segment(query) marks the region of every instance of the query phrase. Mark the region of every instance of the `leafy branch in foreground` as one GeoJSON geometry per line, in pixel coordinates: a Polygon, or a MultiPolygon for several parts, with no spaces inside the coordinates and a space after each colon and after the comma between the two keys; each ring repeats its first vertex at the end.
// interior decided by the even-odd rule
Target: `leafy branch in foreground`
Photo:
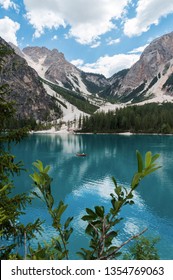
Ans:
{"type": "MultiPolygon", "coordinates": [[[[52,225],[56,230],[59,234],[57,238],[52,239],[52,243],[56,249],[56,257],[59,259],[68,259],[68,256],[69,252],[67,248],[69,241],[70,236],[73,231],[73,230],[70,226],[70,224],[73,218],[69,217],[63,225],[62,220],[62,216],[66,209],[68,205],[65,205],[63,201],[60,201],[57,207],[53,209],[54,201],[51,191],[51,185],[52,179],[48,174],[48,172],[50,168],[50,166],[43,167],[43,165],[41,161],[37,160],[37,161],[33,163],[34,167],[39,171],[35,171],[32,175],[29,176],[31,177],[33,181],[35,186],[39,189],[40,193],[40,195],[36,192],[32,192],[34,195],[46,203],[47,208],[50,215],[52,219],[52,225]]],[[[50,253],[50,248],[47,244],[45,248],[42,248],[40,244],[38,246],[37,253],[32,250],[31,255],[40,255],[38,254],[39,252],[46,253],[48,250],[50,253]]]]}
{"type": "Polygon", "coordinates": [[[147,238],[143,236],[139,236],[141,237],[136,238],[135,243],[128,249],[128,253],[126,253],[123,257],[123,259],[130,260],[158,260],[160,259],[157,251],[156,245],[160,239],[160,238],[157,237],[153,238],[147,238]]]}
{"type": "Polygon", "coordinates": [[[84,259],[100,260],[109,259],[115,259],[121,254],[120,249],[129,242],[133,239],[138,237],[148,229],[141,230],[143,231],[138,234],[133,236],[124,242],[119,246],[114,245],[115,238],[117,238],[119,231],[115,230],[115,226],[122,220],[119,216],[122,207],[128,204],[130,205],[134,204],[133,198],[134,192],[142,179],[159,168],[161,167],[156,163],[155,163],[159,156],[159,154],[152,156],[152,152],[147,152],[145,156],[145,160],[143,160],[141,155],[138,150],[136,153],[137,157],[138,167],[138,171],[134,175],[131,182],[130,188],[128,189],[122,186],[118,185],[114,177],[112,178],[114,185],[114,193],[111,194],[111,207],[107,213],[106,212],[104,206],[96,206],[93,210],[86,207],[86,214],[81,219],[87,222],[87,226],[85,231],[90,237],[89,249],[81,248],[81,251],[77,253],[84,259]]]}

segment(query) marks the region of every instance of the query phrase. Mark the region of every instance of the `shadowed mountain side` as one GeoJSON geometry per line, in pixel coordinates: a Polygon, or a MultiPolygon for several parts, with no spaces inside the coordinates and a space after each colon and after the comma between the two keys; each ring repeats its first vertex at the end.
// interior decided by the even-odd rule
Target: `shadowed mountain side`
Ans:
{"type": "Polygon", "coordinates": [[[16,54],[15,53],[9,44],[7,44],[4,40],[0,38],[0,49],[6,49],[12,53],[3,56],[3,63],[0,72],[0,85],[7,84],[9,87],[9,92],[6,98],[14,102],[16,110],[16,117],[19,119],[32,119],[42,121],[52,120],[60,117],[62,113],[59,107],[55,101],[52,97],[48,96],[42,84],[36,71],[30,67],[28,65],[25,59],[16,54]]]}

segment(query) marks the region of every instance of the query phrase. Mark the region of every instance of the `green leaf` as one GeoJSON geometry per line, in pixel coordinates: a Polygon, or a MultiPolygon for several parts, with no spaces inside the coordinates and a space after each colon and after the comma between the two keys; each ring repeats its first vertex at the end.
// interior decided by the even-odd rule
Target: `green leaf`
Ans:
{"type": "Polygon", "coordinates": [[[92,234],[94,230],[92,226],[90,225],[92,224],[88,224],[85,230],[86,234],[91,235],[92,235],[92,234]]]}
{"type": "Polygon", "coordinates": [[[141,155],[139,151],[137,149],[136,153],[138,165],[138,171],[139,173],[142,172],[143,168],[143,160],[141,155]]]}
{"type": "Polygon", "coordinates": [[[137,186],[139,183],[142,177],[142,174],[140,173],[136,173],[133,178],[131,183],[131,187],[133,190],[136,186],[137,188],[137,186]]]}
{"type": "Polygon", "coordinates": [[[48,164],[44,169],[44,173],[48,173],[49,169],[50,171],[50,166],[48,164]]]}
{"type": "Polygon", "coordinates": [[[84,221],[93,221],[93,217],[89,215],[84,215],[81,219],[84,221]]]}
{"type": "Polygon", "coordinates": [[[66,242],[67,242],[69,238],[73,231],[73,230],[71,227],[70,229],[65,231],[64,234],[64,238],[66,242]]]}
{"type": "Polygon", "coordinates": [[[44,171],[43,164],[40,160],[38,160],[32,164],[41,172],[43,172],[44,171]]]}
{"type": "Polygon", "coordinates": [[[131,192],[127,195],[127,199],[132,199],[133,197],[133,193],[131,192]]]}
{"type": "Polygon", "coordinates": [[[156,155],[152,156],[152,160],[151,161],[152,163],[157,160],[160,156],[160,154],[154,154],[156,155]]]}
{"type": "Polygon", "coordinates": [[[117,183],[115,178],[113,177],[112,176],[112,180],[115,186],[116,187],[117,187],[117,183]]]}
{"type": "Polygon", "coordinates": [[[148,168],[150,166],[152,158],[152,154],[149,150],[145,155],[145,168],[148,168]]]}
{"type": "Polygon", "coordinates": [[[64,228],[67,229],[70,223],[73,219],[73,217],[69,217],[66,221],[64,225],[64,228]]]}
{"type": "Polygon", "coordinates": [[[86,211],[89,215],[90,216],[94,219],[98,218],[97,217],[97,214],[92,210],[90,208],[86,208],[86,211]]]}
{"type": "Polygon", "coordinates": [[[150,170],[145,171],[145,176],[146,176],[152,173],[158,169],[162,167],[161,166],[157,166],[159,167],[148,169],[150,170]]]}
{"type": "Polygon", "coordinates": [[[122,187],[121,186],[117,186],[115,189],[115,193],[116,193],[118,197],[120,196],[122,191],[122,187]]]}
{"type": "Polygon", "coordinates": [[[38,184],[38,186],[41,182],[41,178],[40,175],[36,172],[35,172],[31,175],[30,176],[34,182],[38,184]]]}
{"type": "Polygon", "coordinates": [[[62,202],[64,201],[60,201],[57,209],[56,210],[56,215],[57,213],[58,217],[62,217],[61,216],[64,212],[66,209],[68,205],[66,205],[62,202]]]}
{"type": "Polygon", "coordinates": [[[112,205],[114,210],[117,211],[118,210],[121,203],[120,201],[116,201],[115,199],[112,199],[111,202],[112,205]]]}
{"type": "Polygon", "coordinates": [[[103,206],[95,206],[95,211],[98,216],[102,218],[104,217],[104,211],[105,213],[104,208],[103,206]]]}
{"type": "Polygon", "coordinates": [[[118,233],[117,231],[113,231],[109,232],[106,236],[106,238],[108,238],[112,239],[116,237],[117,237],[118,233]]]}
{"type": "Polygon", "coordinates": [[[48,206],[50,207],[48,208],[52,208],[54,203],[54,200],[52,196],[53,195],[47,194],[46,198],[48,206]]]}
{"type": "Polygon", "coordinates": [[[4,186],[0,189],[0,193],[3,192],[5,192],[10,186],[10,184],[8,184],[4,186]]]}

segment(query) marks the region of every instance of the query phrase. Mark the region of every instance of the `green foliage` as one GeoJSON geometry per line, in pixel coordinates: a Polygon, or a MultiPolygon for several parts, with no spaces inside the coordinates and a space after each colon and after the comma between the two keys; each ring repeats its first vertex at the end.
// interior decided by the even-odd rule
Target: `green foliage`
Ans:
{"type": "Polygon", "coordinates": [[[28,258],[34,260],[58,260],[63,259],[65,258],[65,254],[62,254],[61,251],[60,243],[58,239],[52,238],[51,242],[49,243],[44,242],[44,243],[42,246],[39,242],[36,249],[34,249],[31,247],[29,247],[29,251],[28,258]]]}
{"type": "Polygon", "coordinates": [[[83,119],[82,132],[93,132],[102,133],[100,132],[109,133],[116,133],[129,131],[133,133],[173,133],[173,121],[172,117],[173,113],[173,103],[163,103],[162,105],[151,103],[152,104],[147,104],[140,106],[129,106],[124,108],[118,109],[115,111],[109,111],[108,113],[102,112],[97,112],[93,115],[89,117],[84,117],[83,119]]]}
{"type": "Polygon", "coordinates": [[[123,259],[130,260],[158,260],[160,259],[158,253],[156,246],[160,239],[158,238],[149,238],[142,236],[140,237],[139,237],[135,240],[133,245],[129,247],[128,253],[126,253],[123,257],[123,259]]]}
{"type": "MultiPolygon", "coordinates": [[[[63,225],[62,220],[62,216],[66,209],[68,205],[65,205],[63,201],[60,201],[57,207],[53,208],[54,204],[54,200],[51,191],[51,185],[52,179],[48,174],[48,172],[50,168],[50,166],[48,166],[44,167],[42,162],[38,160],[37,161],[33,163],[34,167],[38,170],[31,175],[29,176],[33,179],[34,184],[38,189],[40,191],[40,195],[36,192],[32,192],[34,195],[46,203],[47,208],[50,215],[52,219],[52,225],[56,230],[58,232],[58,236],[56,240],[56,257],[59,259],[64,259],[64,258],[68,259],[68,256],[69,252],[67,248],[67,246],[69,242],[70,235],[71,235],[73,231],[72,227],[70,227],[70,224],[73,218],[71,217],[67,218],[63,225]]],[[[42,254],[45,249],[47,253],[48,248],[47,246],[46,249],[42,248],[42,250],[39,244],[39,247],[37,251],[41,250],[42,254]]],[[[32,251],[32,255],[35,254],[33,250],[32,251]]],[[[55,239],[53,239],[52,242],[55,242],[55,239]]]]}
{"type": "Polygon", "coordinates": [[[153,156],[151,152],[147,152],[145,156],[145,160],[143,160],[141,155],[138,150],[136,153],[137,154],[138,170],[134,175],[131,182],[130,189],[128,189],[120,185],[118,185],[114,177],[112,178],[114,185],[114,193],[111,194],[111,206],[107,214],[103,206],[96,206],[93,210],[86,207],[86,214],[81,219],[87,222],[87,226],[85,230],[86,234],[90,236],[89,249],[81,248],[81,251],[77,253],[84,259],[101,260],[106,259],[115,259],[121,254],[120,249],[135,237],[133,237],[123,243],[119,246],[114,246],[114,239],[118,237],[119,231],[115,230],[115,226],[119,224],[122,219],[119,214],[122,208],[127,204],[132,205],[134,204],[133,195],[134,197],[134,192],[142,179],[159,168],[161,168],[154,162],[158,159],[159,155],[157,154],[153,156]]]}
{"type": "Polygon", "coordinates": [[[22,245],[25,239],[30,240],[31,238],[35,238],[34,232],[40,232],[41,228],[40,229],[41,223],[38,219],[35,223],[26,225],[25,226],[18,221],[20,217],[24,212],[26,205],[31,203],[31,199],[28,195],[24,194],[20,194],[13,196],[11,196],[12,189],[14,188],[12,177],[15,175],[20,175],[20,173],[23,169],[23,166],[21,162],[16,162],[15,156],[10,153],[9,146],[10,142],[14,142],[18,143],[26,134],[26,131],[21,130],[3,133],[5,132],[2,128],[0,131],[0,222],[0,233],[2,241],[1,243],[2,245],[0,249],[0,258],[5,259],[12,258],[13,254],[16,258],[20,258],[18,254],[14,250],[18,250],[18,246],[22,245]],[[11,245],[5,245],[7,240],[11,240],[11,245]]]}
{"type": "MultiPolygon", "coordinates": [[[[81,219],[87,223],[85,233],[90,236],[89,249],[82,248],[78,255],[84,259],[93,260],[116,259],[121,255],[120,249],[132,240],[139,237],[146,229],[145,229],[137,235],[133,236],[124,242],[119,246],[115,246],[115,241],[118,236],[119,230],[115,228],[121,221],[120,213],[122,208],[127,204],[132,205],[135,203],[133,199],[134,192],[143,178],[160,168],[156,162],[159,156],[158,154],[154,155],[149,151],[145,155],[144,160],[141,155],[138,150],[136,153],[137,159],[137,164],[138,168],[131,181],[130,188],[126,188],[120,185],[118,185],[114,177],[112,178],[114,185],[114,192],[110,194],[111,198],[111,205],[108,211],[105,210],[104,206],[95,206],[94,209],[86,208],[86,213],[81,219]]],[[[51,185],[52,179],[48,174],[51,166],[44,166],[40,160],[38,160],[32,164],[35,169],[33,174],[30,175],[38,191],[34,191],[31,193],[45,203],[52,220],[52,225],[57,232],[57,236],[51,239],[50,243],[38,244],[37,248],[29,247],[29,252],[26,257],[26,247],[25,250],[25,258],[37,260],[36,259],[69,259],[69,253],[68,246],[70,237],[74,229],[70,225],[74,217],[68,217],[64,222],[63,215],[67,208],[63,201],[60,201],[56,207],[54,207],[54,199],[51,192],[51,185]]],[[[10,223],[13,230],[13,233],[9,233],[10,227],[8,222],[6,233],[3,227],[1,230],[1,236],[8,234],[15,236],[18,240],[18,244],[26,244],[27,241],[35,237],[34,231],[41,233],[41,221],[38,219],[35,223],[26,225],[17,225],[14,218],[14,223],[13,225],[10,218],[10,223]]],[[[1,248],[1,258],[18,259],[22,258],[19,254],[10,252],[15,248],[16,244],[12,244],[4,249],[1,248]]],[[[0,207],[0,219],[4,225],[6,218],[9,223],[9,213],[4,212],[5,207],[0,207]]],[[[25,195],[22,199],[21,206],[25,208],[25,195]]],[[[5,185],[0,192],[6,191],[9,188],[5,185]]],[[[13,209],[14,213],[16,213],[16,209],[13,209]]],[[[18,215],[23,214],[20,211],[18,215]]],[[[9,200],[8,204],[12,202],[9,200]]],[[[11,213],[12,217],[13,219],[13,213],[11,213]]]]}

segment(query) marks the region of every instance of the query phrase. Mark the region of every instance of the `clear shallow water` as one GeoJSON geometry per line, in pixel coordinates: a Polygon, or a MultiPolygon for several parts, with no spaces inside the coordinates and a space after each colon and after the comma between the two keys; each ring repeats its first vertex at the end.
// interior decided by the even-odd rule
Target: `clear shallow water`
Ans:
{"type": "MultiPolygon", "coordinates": [[[[85,223],[81,220],[81,216],[84,215],[86,206],[91,208],[97,205],[104,205],[107,209],[110,204],[110,193],[113,192],[113,185],[110,177],[114,176],[118,183],[128,187],[132,177],[137,168],[136,156],[135,152],[137,148],[144,155],[146,151],[150,150],[154,153],[160,153],[160,157],[159,162],[163,167],[151,175],[142,182],[135,194],[135,205],[131,206],[127,206],[122,210],[121,215],[124,219],[121,224],[122,230],[117,242],[121,242],[132,235],[137,233],[147,227],[149,228],[146,235],[153,236],[160,236],[161,239],[158,245],[158,248],[161,259],[173,259],[173,136],[143,135],[124,136],[119,135],[33,135],[12,148],[12,150],[18,159],[22,159],[29,173],[22,173],[22,177],[14,179],[18,187],[15,191],[29,192],[32,188],[32,183],[28,174],[32,173],[32,163],[38,159],[51,166],[50,176],[53,177],[52,190],[55,199],[55,203],[62,199],[69,205],[65,216],[74,216],[73,226],[74,232],[70,240],[72,253],[70,259],[77,259],[75,252],[88,244],[87,238],[84,234],[85,223]],[[89,155],[86,157],[76,157],[76,152],[83,152],[89,155]]],[[[51,222],[48,215],[44,204],[38,200],[34,200],[32,206],[27,209],[27,214],[21,218],[26,222],[33,221],[39,217],[45,221],[44,227],[46,232],[40,240],[49,240],[55,233],[51,226],[51,222]]]]}

